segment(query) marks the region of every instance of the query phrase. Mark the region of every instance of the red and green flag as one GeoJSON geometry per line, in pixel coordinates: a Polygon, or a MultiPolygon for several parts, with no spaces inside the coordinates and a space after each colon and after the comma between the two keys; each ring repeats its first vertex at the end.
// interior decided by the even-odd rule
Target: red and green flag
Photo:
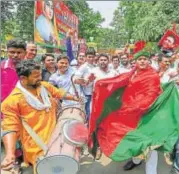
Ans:
{"type": "Polygon", "coordinates": [[[89,145],[94,155],[98,146],[100,146],[104,154],[115,161],[122,161],[141,154],[149,147],[156,146],[160,146],[159,150],[166,152],[171,152],[176,141],[177,141],[179,134],[179,95],[176,87],[174,83],[167,83],[161,87],[158,75],[151,67],[134,75],[134,72],[124,74],[113,78],[101,80],[96,83],[93,98],[92,114],[91,114],[89,130],[89,145]]]}

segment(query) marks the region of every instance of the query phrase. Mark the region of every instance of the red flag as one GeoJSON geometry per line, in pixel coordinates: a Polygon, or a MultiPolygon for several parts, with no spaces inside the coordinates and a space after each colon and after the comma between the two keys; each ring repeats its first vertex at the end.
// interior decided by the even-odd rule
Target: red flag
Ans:
{"type": "Polygon", "coordinates": [[[135,54],[145,48],[146,44],[146,42],[144,41],[139,41],[135,43],[135,47],[133,53],[135,54]]]}

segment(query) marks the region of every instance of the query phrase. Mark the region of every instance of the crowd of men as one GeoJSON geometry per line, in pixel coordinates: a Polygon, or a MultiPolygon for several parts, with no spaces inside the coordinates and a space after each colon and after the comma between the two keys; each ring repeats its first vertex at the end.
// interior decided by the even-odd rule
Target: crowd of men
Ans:
{"type": "MultiPolygon", "coordinates": [[[[2,93],[1,97],[2,107],[2,120],[3,140],[6,152],[6,155],[2,163],[2,166],[5,170],[11,168],[15,160],[16,142],[20,139],[23,146],[24,160],[26,163],[35,164],[36,158],[41,152],[25,132],[20,121],[24,119],[28,122],[31,127],[34,128],[44,141],[48,143],[49,137],[55,126],[55,114],[60,102],[61,107],[79,106],[79,101],[83,100],[85,104],[86,119],[88,124],[90,117],[92,102],[92,97],[95,85],[98,80],[117,76],[125,73],[132,72],[138,65],[137,60],[130,58],[128,53],[122,53],[115,55],[111,55],[104,53],[99,54],[93,49],[88,49],[86,53],[82,52],[78,53],[76,58],[71,61],[69,57],[65,55],[60,55],[56,57],[51,53],[44,54],[41,58],[41,64],[35,61],[35,58],[37,54],[37,47],[32,41],[26,44],[22,41],[18,40],[10,40],[7,45],[7,51],[8,59],[2,62],[1,61],[2,81],[2,93]],[[76,96],[76,89],[80,98],[76,96]],[[51,93],[49,100],[47,93],[51,93]],[[36,98],[35,100],[32,96],[32,93],[36,98]],[[18,116],[23,116],[20,120],[18,116]],[[47,135],[46,136],[42,135],[42,132],[47,135]],[[59,101],[55,100],[52,98],[59,99],[59,101]],[[73,85],[71,84],[75,84],[75,90],[73,85]],[[47,112],[43,112],[44,108],[47,112]],[[40,114],[40,118],[36,117],[40,114]]],[[[140,66],[145,65],[146,59],[155,72],[159,75],[161,84],[173,81],[175,82],[179,91],[179,53],[175,52],[170,56],[164,54],[152,53],[149,55],[140,55],[145,58],[140,60],[140,66]]],[[[149,174],[148,170],[153,171],[153,174],[157,174],[157,155],[154,150],[152,161],[155,161],[155,164],[146,169],[146,173],[149,174]]],[[[134,160],[128,162],[124,167],[125,170],[130,170],[142,162],[134,160]]]]}

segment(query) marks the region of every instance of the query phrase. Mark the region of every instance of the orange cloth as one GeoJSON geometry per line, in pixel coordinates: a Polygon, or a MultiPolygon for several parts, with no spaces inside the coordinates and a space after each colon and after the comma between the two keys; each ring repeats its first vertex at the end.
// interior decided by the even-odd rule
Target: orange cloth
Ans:
{"type": "MultiPolygon", "coordinates": [[[[51,105],[52,105],[49,111],[44,110],[40,111],[33,108],[27,103],[25,98],[22,92],[17,88],[14,89],[10,95],[6,98],[2,104],[1,108],[2,112],[4,115],[4,119],[2,122],[2,129],[8,131],[6,130],[16,131],[21,141],[23,149],[25,161],[34,165],[38,156],[42,154],[43,152],[26,131],[22,125],[20,117],[21,118],[23,118],[27,123],[39,136],[44,142],[46,144],[47,144],[55,127],[56,123],[56,115],[57,103],[55,98],[62,98],[65,94],[66,92],[62,89],[58,89],[46,82],[42,82],[41,84],[46,88],[48,92],[50,97],[51,105]]],[[[39,88],[38,86],[37,91],[38,96],[40,96],[40,86],[39,88]]]]}

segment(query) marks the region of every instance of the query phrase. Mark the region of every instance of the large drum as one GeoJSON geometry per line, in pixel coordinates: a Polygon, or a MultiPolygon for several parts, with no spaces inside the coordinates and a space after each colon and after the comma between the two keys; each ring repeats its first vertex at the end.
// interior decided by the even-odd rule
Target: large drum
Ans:
{"type": "Polygon", "coordinates": [[[42,158],[38,160],[36,167],[37,174],[76,174],[79,170],[79,163],[81,151],[81,147],[87,142],[88,131],[87,128],[84,123],[85,121],[85,116],[84,112],[77,108],[67,108],[63,110],[62,111],[58,119],[56,127],[48,144],[48,150],[45,156],[45,157],[42,158]]]}
{"type": "Polygon", "coordinates": [[[67,107],[63,109],[62,110],[59,114],[58,117],[60,120],[67,119],[74,119],[79,121],[85,123],[86,119],[86,115],[85,114],[80,108],[76,107],[67,107]]]}

